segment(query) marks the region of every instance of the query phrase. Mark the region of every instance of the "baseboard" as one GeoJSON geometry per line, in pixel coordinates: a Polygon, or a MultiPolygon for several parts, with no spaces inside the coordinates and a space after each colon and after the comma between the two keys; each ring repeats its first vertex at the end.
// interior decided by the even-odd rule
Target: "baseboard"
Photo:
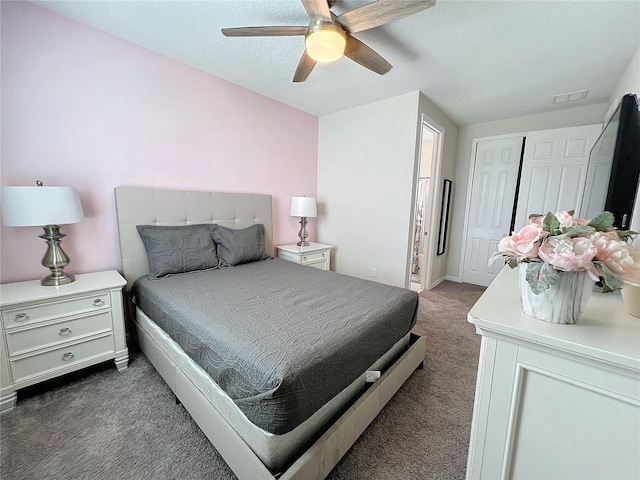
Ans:
{"type": "Polygon", "coordinates": [[[458,277],[452,276],[448,276],[448,275],[444,277],[444,280],[446,280],[458,283],[462,283],[462,279],[458,277]]]}

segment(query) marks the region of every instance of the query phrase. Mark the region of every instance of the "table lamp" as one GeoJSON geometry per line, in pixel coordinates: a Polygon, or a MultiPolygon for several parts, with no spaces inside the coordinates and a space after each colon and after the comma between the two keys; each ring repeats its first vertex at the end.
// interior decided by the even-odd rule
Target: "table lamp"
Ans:
{"type": "Polygon", "coordinates": [[[77,189],[70,187],[44,187],[39,180],[36,187],[26,186],[2,186],[2,223],[6,226],[41,226],[44,230],[44,234],[39,236],[46,241],[48,248],[42,261],[43,265],[51,270],[51,274],[42,280],[41,284],[47,286],[56,286],[68,284],[76,281],[74,276],[64,272],[64,268],[69,264],[69,258],[61,248],[60,241],[65,235],[60,233],[59,225],[76,223],[81,222],[84,218],[79,196],[77,189]]]}
{"type": "Polygon", "coordinates": [[[307,217],[317,217],[316,202],[316,198],[303,196],[301,197],[292,197],[290,213],[290,216],[295,217],[301,217],[300,223],[301,227],[298,235],[301,241],[296,244],[299,246],[308,246],[309,244],[306,240],[308,234],[306,229],[307,221],[307,217]]]}

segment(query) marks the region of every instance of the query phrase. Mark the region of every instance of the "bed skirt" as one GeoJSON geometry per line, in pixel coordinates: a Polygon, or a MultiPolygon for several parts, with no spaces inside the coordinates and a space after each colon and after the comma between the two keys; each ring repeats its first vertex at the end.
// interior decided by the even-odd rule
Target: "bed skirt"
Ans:
{"type": "MultiPolygon", "coordinates": [[[[176,352],[157,341],[147,322],[156,326],[137,308],[135,324],[140,348],[230,467],[240,479],[275,479],[274,475],[210,400],[210,395],[205,394],[189,368],[185,368],[184,361],[176,352]]],[[[330,426],[276,478],[280,479],[324,479],[375,417],[424,359],[425,347],[424,339],[411,334],[409,344],[373,384],[348,407],[336,421],[330,426]]]]}

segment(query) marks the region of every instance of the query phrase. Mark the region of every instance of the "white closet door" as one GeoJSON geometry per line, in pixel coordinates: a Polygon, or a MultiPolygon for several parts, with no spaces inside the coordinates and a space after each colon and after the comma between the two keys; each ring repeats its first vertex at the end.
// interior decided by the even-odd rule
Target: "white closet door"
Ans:
{"type": "Polygon", "coordinates": [[[531,132],[527,132],[516,214],[515,231],[529,223],[528,216],[533,213],[544,214],[564,210],[574,210],[580,213],[590,150],[602,129],[601,124],[531,132]]]}
{"type": "Polygon", "coordinates": [[[502,237],[508,235],[514,203],[518,172],[521,158],[523,137],[517,136],[493,140],[479,141],[477,144],[465,241],[465,251],[462,276],[463,282],[488,286],[502,267],[503,263],[498,260],[492,266],[488,266],[488,261],[502,237]]]}

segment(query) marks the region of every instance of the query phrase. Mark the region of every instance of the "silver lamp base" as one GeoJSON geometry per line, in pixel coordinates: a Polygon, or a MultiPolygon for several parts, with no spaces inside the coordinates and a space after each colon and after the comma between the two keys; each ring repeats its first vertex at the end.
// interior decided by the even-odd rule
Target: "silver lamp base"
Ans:
{"type": "Polygon", "coordinates": [[[300,237],[300,241],[297,244],[297,246],[309,246],[309,243],[305,240],[308,236],[307,230],[306,229],[307,221],[306,217],[301,217],[300,223],[301,227],[299,232],[298,235],[300,237]]]}
{"type": "Polygon", "coordinates": [[[75,276],[64,272],[64,268],[69,264],[70,259],[62,249],[60,245],[61,239],[66,236],[59,231],[59,225],[48,225],[43,227],[45,234],[38,236],[47,242],[48,248],[42,261],[43,265],[51,270],[50,275],[41,280],[42,286],[57,286],[69,284],[75,281],[75,276]]]}
{"type": "Polygon", "coordinates": [[[40,281],[43,286],[58,286],[62,285],[69,284],[75,281],[75,276],[67,273],[63,271],[62,274],[58,275],[51,274],[40,281]]]}

